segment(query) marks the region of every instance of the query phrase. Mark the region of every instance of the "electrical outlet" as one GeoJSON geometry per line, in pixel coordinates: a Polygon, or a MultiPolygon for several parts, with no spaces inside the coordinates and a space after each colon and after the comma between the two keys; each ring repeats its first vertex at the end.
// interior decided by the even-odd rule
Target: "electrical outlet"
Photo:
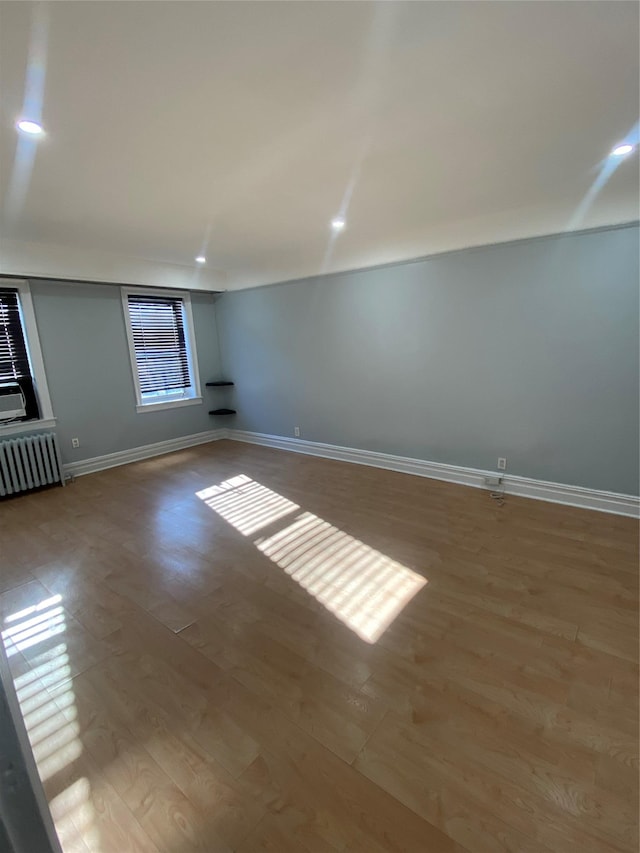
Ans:
{"type": "Polygon", "coordinates": [[[72,448],[76,449],[79,448],[80,445],[79,438],[75,437],[77,438],[72,438],[71,442],[72,444],[72,448]]]}
{"type": "Polygon", "coordinates": [[[294,436],[296,437],[300,437],[300,428],[299,426],[295,426],[294,429],[294,436]]]}
{"type": "Polygon", "coordinates": [[[506,468],[507,462],[506,458],[502,457],[498,458],[497,468],[500,470],[505,470],[506,468]]]}

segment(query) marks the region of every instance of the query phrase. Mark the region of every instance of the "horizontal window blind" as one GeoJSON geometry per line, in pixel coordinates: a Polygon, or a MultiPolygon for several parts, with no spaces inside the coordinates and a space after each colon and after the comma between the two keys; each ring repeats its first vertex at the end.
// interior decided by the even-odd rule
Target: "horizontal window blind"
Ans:
{"type": "Polygon", "coordinates": [[[136,295],[130,294],[127,298],[140,390],[142,395],[165,391],[185,389],[190,387],[192,383],[189,372],[189,362],[185,336],[183,303],[181,298],[136,295]]]}
{"type": "Polygon", "coordinates": [[[12,289],[0,288],[0,383],[30,377],[31,372],[25,339],[23,332],[17,291],[12,289]]]}

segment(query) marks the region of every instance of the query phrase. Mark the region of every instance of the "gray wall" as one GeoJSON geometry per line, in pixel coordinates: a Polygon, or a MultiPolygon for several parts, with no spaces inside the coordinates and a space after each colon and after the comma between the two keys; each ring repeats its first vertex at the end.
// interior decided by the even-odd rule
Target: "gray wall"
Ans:
{"type": "Polygon", "coordinates": [[[193,293],[191,297],[194,320],[196,344],[204,404],[138,414],[119,287],[106,285],[31,281],[31,288],[48,383],[64,461],[71,462],[208,430],[222,425],[209,416],[208,392],[203,383],[219,373],[219,350],[215,330],[215,308],[213,294],[193,293]],[[72,437],[80,438],[80,449],[74,450],[71,446],[72,437]]]}
{"type": "Polygon", "coordinates": [[[412,263],[224,294],[217,303],[223,366],[236,382],[237,428],[290,437],[298,424],[305,439],[485,469],[495,469],[498,455],[508,457],[508,473],[630,494],[638,494],[638,270],[639,238],[637,225],[623,228],[559,236],[463,251],[412,263]]]}

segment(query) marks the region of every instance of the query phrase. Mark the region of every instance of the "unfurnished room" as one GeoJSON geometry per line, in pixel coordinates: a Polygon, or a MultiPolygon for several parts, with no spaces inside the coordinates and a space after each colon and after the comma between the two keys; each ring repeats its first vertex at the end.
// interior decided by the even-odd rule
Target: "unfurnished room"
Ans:
{"type": "Polygon", "coordinates": [[[638,596],[640,489],[640,3],[630,0],[397,0],[0,2],[0,852],[14,853],[638,853],[638,596]]]}

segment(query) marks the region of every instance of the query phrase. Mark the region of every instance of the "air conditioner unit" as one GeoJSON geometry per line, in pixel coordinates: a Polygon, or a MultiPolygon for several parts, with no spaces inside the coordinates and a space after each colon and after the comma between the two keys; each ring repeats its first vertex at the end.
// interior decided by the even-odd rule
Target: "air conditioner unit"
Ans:
{"type": "Polygon", "coordinates": [[[7,383],[0,383],[0,423],[6,420],[26,417],[26,404],[24,395],[18,383],[12,382],[7,383]]]}

